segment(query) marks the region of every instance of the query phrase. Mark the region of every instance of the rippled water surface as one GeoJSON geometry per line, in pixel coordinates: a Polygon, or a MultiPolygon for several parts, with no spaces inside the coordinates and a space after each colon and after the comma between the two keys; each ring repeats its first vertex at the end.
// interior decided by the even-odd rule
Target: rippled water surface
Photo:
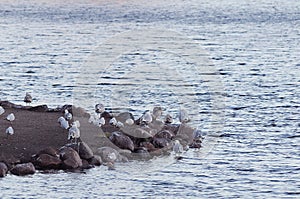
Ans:
{"type": "Polygon", "coordinates": [[[243,198],[300,197],[300,121],[299,117],[300,107],[300,2],[295,0],[283,1],[270,0],[262,1],[215,0],[211,1],[68,1],[2,1],[0,3],[0,99],[22,104],[25,92],[31,92],[34,97],[34,105],[45,103],[54,107],[58,105],[73,102],[91,111],[94,103],[102,101],[115,111],[129,109],[137,115],[157,104],[161,104],[170,113],[176,117],[179,107],[185,107],[193,118],[191,125],[208,134],[202,149],[186,151],[184,160],[176,161],[171,157],[160,157],[147,162],[132,162],[117,165],[116,171],[110,171],[105,167],[94,168],[83,174],[65,173],[61,172],[48,175],[40,173],[32,176],[18,177],[10,175],[0,181],[0,198],[40,198],[45,197],[72,198],[132,197],[147,198],[229,198],[238,197],[243,198]]]}

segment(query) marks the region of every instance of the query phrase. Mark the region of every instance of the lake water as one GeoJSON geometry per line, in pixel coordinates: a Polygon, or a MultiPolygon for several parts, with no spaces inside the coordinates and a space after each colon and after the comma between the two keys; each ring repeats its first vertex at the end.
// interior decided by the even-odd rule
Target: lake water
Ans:
{"type": "Polygon", "coordinates": [[[31,92],[34,98],[34,105],[45,103],[53,107],[67,103],[73,103],[92,111],[95,102],[102,102],[114,111],[131,110],[137,116],[147,109],[159,104],[177,120],[176,116],[180,107],[187,109],[192,117],[190,125],[207,133],[203,149],[186,151],[184,160],[177,161],[171,156],[159,157],[147,162],[135,161],[116,165],[116,170],[110,171],[104,166],[89,170],[84,174],[58,172],[50,175],[39,173],[32,176],[20,177],[10,175],[0,180],[0,198],[109,198],[137,197],[142,198],[266,198],[300,197],[300,58],[300,2],[295,0],[283,1],[276,0],[256,1],[221,0],[159,1],[79,1],[11,1],[1,0],[0,5],[0,99],[22,104],[26,92],[31,92]]]}

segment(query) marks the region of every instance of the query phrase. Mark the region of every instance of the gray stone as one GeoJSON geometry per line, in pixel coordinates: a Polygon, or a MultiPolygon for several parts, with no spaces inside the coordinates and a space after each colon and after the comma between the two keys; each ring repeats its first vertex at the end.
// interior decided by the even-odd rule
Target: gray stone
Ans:
{"type": "Polygon", "coordinates": [[[8,169],[7,165],[5,163],[1,162],[0,163],[0,177],[2,177],[6,176],[8,169]]]}
{"type": "Polygon", "coordinates": [[[39,155],[37,159],[36,159],[34,163],[36,163],[34,164],[42,169],[59,169],[61,167],[62,161],[56,156],[52,156],[48,154],[42,154],[40,155],[39,155]]]}
{"type": "Polygon", "coordinates": [[[73,149],[69,147],[62,147],[60,150],[60,156],[62,161],[62,165],[63,169],[75,169],[79,167],[82,167],[82,161],[78,153],[73,149]]]}
{"type": "Polygon", "coordinates": [[[36,172],[34,165],[31,163],[25,163],[21,164],[18,164],[10,170],[11,173],[15,175],[21,176],[33,174],[36,172]]]}
{"type": "Polygon", "coordinates": [[[93,156],[94,155],[92,150],[91,149],[85,142],[81,142],[79,145],[79,156],[83,159],[87,160],[92,158],[93,156]]]}

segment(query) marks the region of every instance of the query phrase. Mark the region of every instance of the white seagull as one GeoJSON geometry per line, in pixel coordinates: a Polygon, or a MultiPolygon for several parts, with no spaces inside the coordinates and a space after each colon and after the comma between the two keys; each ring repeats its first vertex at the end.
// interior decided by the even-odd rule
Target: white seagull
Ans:
{"type": "Polygon", "coordinates": [[[15,115],[12,113],[11,113],[5,118],[12,123],[12,121],[16,120],[15,119],[15,115]]]}
{"type": "Polygon", "coordinates": [[[65,108],[64,114],[64,118],[68,121],[70,121],[73,117],[71,113],[66,109],[65,108]]]}
{"type": "Polygon", "coordinates": [[[189,119],[188,114],[186,110],[184,109],[180,109],[179,114],[179,121],[182,123],[186,123],[190,121],[190,117],[189,119]]]}
{"type": "Polygon", "coordinates": [[[160,118],[162,114],[162,112],[163,112],[161,107],[159,106],[157,106],[153,108],[153,118],[156,120],[160,118]]]}
{"type": "Polygon", "coordinates": [[[27,92],[24,98],[24,103],[25,101],[26,105],[31,103],[32,101],[32,95],[31,97],[30,93],[27,92]]]}
{"type": "Polygon", "coordinates": [[[150,124],[152,121],[152,116],[150,112],[151,111],[145,111],[145,112],[142,117],[142,122],[147,123],[145,124],[150,124]]]}
{"type": "Polygon", "coordinates": [[[69,124],[67,120],[63,117],[62,116],[58,118],[58,123],[60,124],[61,128],[66,129],[70,128],[69,127],[69,124]]]}
{"type": "Polygon", "coordinates": [[[2,115],[5,111],[5,110],[1,105],[0,107],[0,115],[2,115]]]}
{"type": "Polygon", "coordinates": [[[95,107],[95,111],[97,114],[101,114],[101,113],[105,112],[105,108],[103,104],[99,103],[101,104],[96,104],[95,107]]]}
{"type": "Polygon", "coordinates": [[[105,121],[104,117],[101,117],[98,121],[98,126],[101,127],[104,125],[105,125],[105,121]]]}
{"type": "Polygon", "coordinates": [[[80,131],[78,127],[77,127],[75,122],[73,122],[70,129],[69,130],[68,136],[68,140],[75,140],[75,143],[77,143],[79,138],[80,138],[80,131]]]}
{"type": "Polygon", "coordinates": [[[6,134],[8,138],[9,135],[13,135],[14,133],[14,128],[13,130],[12,126],[8,127],[6,130],[6,134]]]}
{"type": "Polygon", "coordinates": [[[176,155],[181,154],[183,151],[183,147],[180,143],[179,140],[175,140],[173,147],[173,151],[174,151],[176,155]]]}

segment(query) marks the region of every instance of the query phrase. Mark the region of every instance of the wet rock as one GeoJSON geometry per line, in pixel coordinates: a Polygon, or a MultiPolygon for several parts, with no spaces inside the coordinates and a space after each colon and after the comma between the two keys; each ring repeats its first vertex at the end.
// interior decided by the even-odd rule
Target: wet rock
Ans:
{"type": "Polygon", "coordinates": [[[79,143],[79,156],[83,159],[87,160],[92,158],[94,154],[93,153],[93,152],[89,146],[84,142],[80,142],[82,143],[79,143]]]}
{"type": "Polygon", "coordinates": [[[170,140],[169,140],[165,138],[154,138],[152,142],[155,147],[157,148],[161,148],[168,147],[170,144],[170,140]]]}
{"type": "Polygon", "coordinates": [[[168,130],[163,130],[159,132],[154,136],[158,138],[172,139],[174,136],[175,135],[168,130]]]}
{"type": "Polygon", "coordinates": [[[84,169],[90,169],[94,167],[94,166],[90,164],[87,160],[83,159],[82,160],[82,164],[81,168],[84,169]]]}
{"type": "Polygon", "coordinates": [[[89,160],[89,164],[96,166],[100,166],[102,163],[102,161],[101,156],[97,155],[95,155],[89,160]]]}
{"type": "Polygon", "coordinates": [[[102,147],[97,149],[96,154],[100,155],[103,162],[128,162],[128,159],[124,156],[123,156],[116,150],[110,147],[102,147]]]}
{"type": "Polygon", "coordinates": [[[2,177],[6,176],[8,169],[7,165],[5,163],[1,162],[0,163],[0,177],[2,177]]]}
{"type": "Polygon", "coordinates": [[[43,169],[59,169],[61,167],[62,161],[56,156],[52,156],[48,154],[42,154],[38,156],[34,162],[34,163],[38,168],[43,169]]]}
{"type": "Polygon", "coordinates": [[[79,155],[75,150],[70,147],[62,147],[60,150],[60,157],[62,161],[62,168],[65,169],[75,169],[82,166],[82,161],[79,155]]]}
{"type": "Polygon", "coordinates": [[[155,146],[151,143],[149,142],[142,142],[141,141],[140,146],[146,148],[148,152],[151,152],[156,150],[155,146]]]}
{"type": "Polygon", "coordinates": [[[34,165],[31,163],[26,163],[22,164],[18,164],[10,170],[11,173],[15,175],[21,176],[33,174],[36,172],[34,165]]]}
{"type": "Polygon", "coordinates": [[[132,140],[127,136],[120,132],[116,131],[117,132],[113,132],[109,139],[118,147],[122,149],[128,149],[132,151],[134,150],[134,144],[132,140]]]}

